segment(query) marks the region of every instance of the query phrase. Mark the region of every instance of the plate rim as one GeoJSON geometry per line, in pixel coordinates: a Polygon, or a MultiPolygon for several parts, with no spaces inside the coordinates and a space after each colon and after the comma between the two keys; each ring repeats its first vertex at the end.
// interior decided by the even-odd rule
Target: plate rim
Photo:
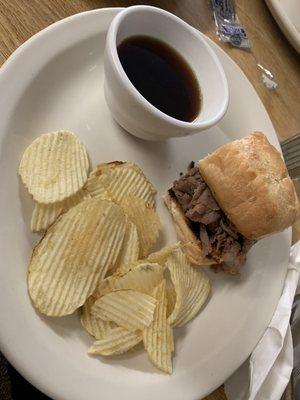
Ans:
{"type": "Polygon", "coordinates": [[[265,0],[266,3],[270,11],[276,22],[288,41],[294,48],[300,54],[300,33],[294,23],[291,21],[290,16],[286,11],[282,3],[277,0],[265,0]]]}

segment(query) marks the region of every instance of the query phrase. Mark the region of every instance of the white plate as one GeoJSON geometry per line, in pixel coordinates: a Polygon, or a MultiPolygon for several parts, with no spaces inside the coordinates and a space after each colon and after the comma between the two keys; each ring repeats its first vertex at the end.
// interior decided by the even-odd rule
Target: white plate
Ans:
{"type": "Polygon", "coordinates": [[[36,313],[29,300],[26,284],[27,267],[32,248],[39,238],[29,232],[29,222],[32,203],[17,176],[18,162],[26,146],[42,132],[65,128],[76,132],[87,147],[92,164],[113,160],[133,160],[141,166],[158,189],[158,208],[163,224],[162,244],[176,240],[171,219],[162,203],[161,196],[190,160],[197,160],[225,142],[242,136],[255,129],[264,131],[275,146],[279,146],[272,124],[258,96],[242,72],[224,52],[207,39],[221,60],[229,82],[231,100],[227,114],[218,127],[195,136],[158,143],[145,142],[128,135],[114,123],[103,98],[103,53],[106,31],[112,19],[120,9],[103,9],[77,15],[54,24],[32,38],[17,50],[5,64],[0,75],[0,168],[1,174],[0,227],[0,341],[1,349],[9,360],[31,383],[56,400],[110,399],[151,400],[156,399],[189,400],[201,398],[219,385],[247,358],[268,325],[283,287],[291,238],[291,230],[260,241],[250,252],[247,264],[239,278],[211,274],[213,285],[213,296],[201,314],[185,328],[176,330],[176,352],[173,376],[167,376],[154,369],[142,351],[111,360],[88,357],[86,351],[92,340],[81,328],[76,314],[62,319],[46,318],[36,313]]]}
{"type": "Polygon", "coordinates": [[[273,16],[280,27],[282,31],[299,54],[300,52],[300,0],[265,0],[273,16]]]}

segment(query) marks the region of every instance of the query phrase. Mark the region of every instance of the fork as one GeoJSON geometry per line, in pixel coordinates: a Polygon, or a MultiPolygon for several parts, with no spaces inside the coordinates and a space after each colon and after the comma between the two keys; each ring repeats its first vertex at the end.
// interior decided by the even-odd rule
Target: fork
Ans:
{"type": "Polygon", "coordinates": [[[297,134],[292,137],[282,142],[281,143],[281,147],[283,154],[284,159],[289,173],[292,178],[292,179],[296,179],[300,177],[300,134],[297,134]]]}

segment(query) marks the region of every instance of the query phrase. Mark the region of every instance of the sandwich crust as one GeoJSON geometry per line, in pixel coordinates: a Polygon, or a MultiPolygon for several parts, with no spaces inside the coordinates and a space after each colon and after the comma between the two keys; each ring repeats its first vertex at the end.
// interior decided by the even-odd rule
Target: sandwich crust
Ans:
{"type": "Polygon", "coordinates": [[[216,264],[217,261],[203,256],[202,251],[202,246],[200,241],[193,232],[189,225],[189,221],[185,216],[180,206],[175,199],[168,194],[163,197],[166,205],[174,221],[177,235],[178,238],[181,242],[181,246],[183,249],[190,262],[197,265],[209,265],[216,264]]]}
{"type": "Polygon", "coordinates": [[[248,239],[255,240],[286,228],[293,224],[297,216],[299,204],[294,186],[279,152],[269,143],[265,135],[259,132],[255,132],[239,140],[237,140],[222,146],[206,157],[198,162],[200,172],[213,194],[219,205],[238,231],[248,239]]]}

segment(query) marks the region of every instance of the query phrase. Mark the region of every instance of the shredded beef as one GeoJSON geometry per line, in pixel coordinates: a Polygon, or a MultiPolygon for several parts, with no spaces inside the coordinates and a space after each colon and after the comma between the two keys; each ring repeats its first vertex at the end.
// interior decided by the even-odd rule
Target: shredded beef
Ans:
{"type": "Polygon", "coordinates": [[[232,237],[237,240],[238,240],[238,235],[235,229],[231,223],[226,223],[222,218],[220,221],[220,226],[222,229],[224,231],[230,235],[232,237]]]}
{"type": "Polygon", "coordinates": [[[202,245],[203,255],[217,260],[222,259],[222,264],[217,264],[212,267],[216,270],[222,270],[233,274],[238,273],[240,269],[246,260],[246,254],[254,242],[247,239],[237,231],[218,205],[211,192],[201,175],[198,167],[191,163],[187,172],[174,182],[170,193],[175,196],[186,216],[191,222],[192,229],[200,240],[202,245]]]}
{"type": "Polygon", "coordinates": [[[203,256],[205,257],[209,255],[212,251],[212,245],[206,229],[201,223],[200,225],[200,238],[202,245],[203,256]]]}

